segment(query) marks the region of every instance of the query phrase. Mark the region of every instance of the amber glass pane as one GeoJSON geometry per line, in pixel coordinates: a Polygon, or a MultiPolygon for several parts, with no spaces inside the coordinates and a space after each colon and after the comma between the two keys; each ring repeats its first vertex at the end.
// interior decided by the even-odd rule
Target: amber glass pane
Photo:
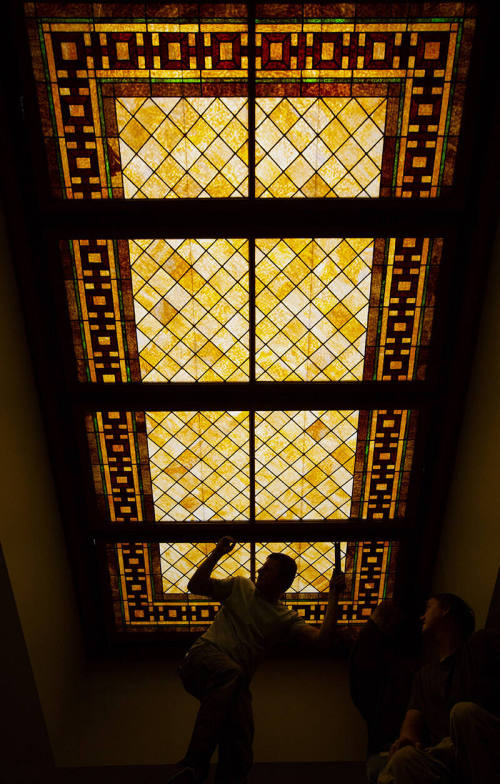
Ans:
{"type": "MultiPolygon", "coordinates": [[[[138,632],[156,629],[178,631],[203,631],[214,618],[219,606],[217,602],[187,593],[187,582],[196,567],[213,548],[213,544],[196,543],[174,544],[128,542],[106,545],[106,558],[109,571],[111,594],[116,630],[138,632]]],[[[220,561],[214,573],[216,579],[237,575],[250,577],[254,571],[252,563],[258,568],[270,552],[285,552],[297,560],[298,575],[284,601],[307,622],[317,624],[323,620],[326,608],[326,590],[332,567],[333,542],[301,542],[287,543],[273,543],[237,544],[231,554],[220,561]]],[[[339,624],[362,623],[382,599],[392,597],[399,545],[388,541],[341,543],[342,566],[345,570],[347,586],[339,601],[339,624]]]]}
{"type": "Polygon", "coordinates": [[[248,119],[247,101],[243,98],[128,98],[124,97],[117,100],[116,109],[125,198],[228,197],[248,195],[247,156],[248,119]]]}
{"type": "Polygon", "coordinates": [[[352,492],[358,423],[358,411],[275,411],[271,412],[257,412],[255,426],[256,448],[256,518],[260,520],[345,518],[349,516],[352,492]]]}
{"type": "Polygon", "coordinates": [[[359,380],[363,378],[363,370],[373,254],[373,239],[305,239],[289,238],[256,240],[256,377],[260,380],[314,381],[319,380],[359,380]]]}
{"type": "MultiPolygon", "coordinates": [[[[214,543],[160,543],[159,548],[163,591],[165,594],[186,593],[188,581],[198,567],[206,558],[214,548],[214,543]]],[[[237,544],[233,550],[219,561],[212,573],[212,577],[219,579],[237,576],[250,577],[250,544],[243,545],[237,544]]]]}
{"type": "Polygon", "coordinates": [[[194,519],[199,521],[216,520],[249,519],[249,412],[228,412],[158,412],[145,414],[155,515],[157,521],[194,519]]]}
{"type": "Polygon", "coordinates": [[[130,257],[141,379],[147,381],[243,381],[248,379],[248,243],[244,240],[228,239],[202,240],[137,240],[129,242],[130,257]]]}
{"type": "Polygon", "coordinates": [[[261,98],[257,100],[256,121],[256,195],[264,197],[379,197],[383,144],[387,103],[383,98],[291,98],[261,98]]]}

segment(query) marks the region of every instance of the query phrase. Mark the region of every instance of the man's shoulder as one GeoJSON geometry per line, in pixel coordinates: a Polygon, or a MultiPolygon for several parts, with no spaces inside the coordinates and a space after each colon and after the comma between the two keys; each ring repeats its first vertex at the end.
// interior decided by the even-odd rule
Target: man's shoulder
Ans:
{"type": "Polygon", "coordinates": [[[252,595],[255,591],[255,585],[251,579],[239,575],[233,577],[233,594],[238,593],[246,595],[252,595]]]}

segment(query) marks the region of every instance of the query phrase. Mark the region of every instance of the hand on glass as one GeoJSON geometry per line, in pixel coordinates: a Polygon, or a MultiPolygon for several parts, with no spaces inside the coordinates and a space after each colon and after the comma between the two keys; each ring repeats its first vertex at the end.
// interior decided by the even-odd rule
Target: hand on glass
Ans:
{"type": "Polygon", "coordinates": [[[220,557],[227,554],[233,549],[235,545],[235,541],[232,537],[228,536],[223,536],[216,544],[215,550],[220,557]]]}
{"type": "Polygon", "coordinates": [[[329,587],[330,591],[338,594],[342,592],[346,586],[345,576],[343,572],[339,570],[334,569],[329,583],[329,587]]]}

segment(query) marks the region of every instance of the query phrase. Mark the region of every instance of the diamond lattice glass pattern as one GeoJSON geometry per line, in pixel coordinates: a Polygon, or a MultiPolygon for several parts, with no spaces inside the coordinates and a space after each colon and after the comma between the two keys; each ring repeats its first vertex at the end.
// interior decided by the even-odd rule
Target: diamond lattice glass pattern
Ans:
{"type": "Polygon", "coordinates": [[[258,239],[256,243],[256,379],[273,381],[362,380],[363,369],[373,253],[373,240],[367,239],[258,239]]]}
{"type": "MultiPolygon", "coordinates": [[[[288,590],[289,594],[301,592],[327,592],[329,588],[329,583],[335,564],[335,545],[331,542],[297,542],[287,543],[274,542],[266,544],[256,544],[255,553],[256,569],[260,568],[271,553],[282,553],[291,557],[297,562],[297,574],[292,585],[288,590]]],[[[340,543],[341,557],[340,567],[345,572],[345,559],[347,543],[340,543]]]]}
{"type": "Polygon", "coordinates": [[[347,518],[350,512],[359,411],[272,411],[255,413],[255,486],[256,516],[257,520],[304,519],[326,519],[347,518]]]}
{"type": "MultiPolygon", "coordinates": [[[[160,543],[159,548],[161,563],[162,583],[164,593],[188,593],[187,585],[195,570],[206,558],[214,548],[214,543],[160,543]]],[[[236,576],[250,577],[250,544],[237,544],[230,553],[223,557],[217,564],[211,576],[217,579],[223,579],[236,576]]]]}
{"type": "Polygon", "coordinates": [[[263,197],[374,197],[379,196],[386,107],[386,100],[378,98],[258,98],[256,109],[256,195],[263,197]]]}
{"type": "Polygon", "coordinates": [[[131,270],[140,364],[142,380],[147,382],[168,381],[243,381],[248,379],[248,242],[241,239],[136,240],[129,242],[131,270]]]}
{"type": "Polygon", "coordinates": [[[247,99],[238,97],[219,98],[215,97],[167,98],[120,97],[116,102],[116,108],[125,198],[231,197],[248,195],[248,160],[247,156],[248,124],[247,99]]]}
{"type": "Polygon", "coordinates": [[[200,521],[249,519],[249,412],[230,411],[191,412],[147,412],[146,417],[147,436],[155,514],[156,521],[181,520],[195,520],[200,521]]]}

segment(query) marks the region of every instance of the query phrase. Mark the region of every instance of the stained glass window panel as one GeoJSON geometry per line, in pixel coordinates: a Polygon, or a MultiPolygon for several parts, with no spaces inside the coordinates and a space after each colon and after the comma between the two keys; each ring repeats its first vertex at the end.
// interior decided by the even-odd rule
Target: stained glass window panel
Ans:
{"type": "Polygon", "coordinates": [[[168,412],[97,412],[87,416],[87,432],[97,500],[102,519],[110,522],[241,520],[308,520],[362,518],[371,520],[403,518],[405,514],[418,417],[416,411],[380,409],[369,411],[168,412]],[[251,464],[250,431],[255,433],[255,463],[251,464]],[[252,474],[255,478],[254,494],[251,487],[252,474]],[[253,494],[256,508],[249,502],[253,494]]]}
{"type": "Polygon", "coordinates": [[[66,199],[134,198],[239,197],[248,195],[247,145],[248,141],[248,43],[246,3],[171,3],[140,5],[93,4],[53,6],[42,3],[26,3],[25,8],[53,195],[66,199]]]}
{"type": "Polygon", "coordinates": [[[373,239],[307,239],[290,238],[256,240],[256,379],[277,381],[358,380],[363,379],[363,370],[373,254],[373,239]]]}
{"type": "MultiPolygon", "coordinates": [[[[79,379],[93,382],[246,381],[249,376],[249,303],[248,241],[243,239],[133,240],[86,239],[60,242],[79,379]]],[[[256,239],[255,291],[256,295],[255,360],[257,381],[389,380],[399,381],[425,378],[435,305],[435,295],[443,244],[440,238],[399,237],[391,238],[312,238],[256,239]]]]}
{"type": "Polygon", "coordinates": [[[256,194],[265,197],[373,197],[434,198],[446,192],[452,186],[471,43],[475,24],[473,6],[465,3],[439,3],[439,16],[433,4],[412,5],[409,16],[407,6],[355,3],[339,5],[300,3],[289,4],[261,3],[257,6],[256,33],[256,84],[257,104],[256,135],[256,194]]]}
{"type": "Polygon", "coordinates": [[[247,148],[248,126],[248,111],[246,99],[237,97],[155,98],[131,98],[123,97],[117,100],[116,108],[124,191],[124,198],[194,198],[248,196],[248,157],[247,148]]]}
{"type": "Polygon", "coordinates": [[[145,414],[155,516],[156,521],[177,520],[236,520],[249,519],[249,412],[206,412],[158,412],[145,414]]]}
{"type": "Polygon", "coordinates": [[[248,243],[242,239],[190,240],[137,240],[129,242],[129,247],[141,377],[143,381],[243,381],[248,379],[248,243]]]}
{"type": "Polygon", "coordinates": [[[255,426],[256,448],[256,519],[261,520],[306,519],[325,519],[348,518],[350,511],[359,415],[357,411],[270,411],[257,413],[255,426]]]}
{"type": "MultiPolygon", "coordinates": [[[[214,618],[219,608],[218,603],[187,593],[187,582],[197,566],[215,546],[210,543],[128,543],[106,544],[106,556],[110,578],[111,594],[116,630],[134,632],[158,629],[203,632],[214,618]]],[[[297,559],[298,576],[284,598],[285,604],[295,610],[307,623],[320,624],[326,612],[328,583],[333,566],[333,554],[335,546],[333,542],[239,543],[230,554],[220,561],[213,574],[217,579],[238,575],[249,578],[271,552],[285,552],[297,559]]],[[[398,555],[398,544],[393,542],[375,541],[341,543],[341,556],[347,584],[339,603],[339,623],[343,625],[364,622],[380,601],[393,596],[395,573],[398,555]]]]}
{"type": "Polygon", "coordinates": [[[263,197],[379,197],[384,132],[387,105],[383,98],[295,98],[257,98],[256,119],[256,195],[263,197]]]}

